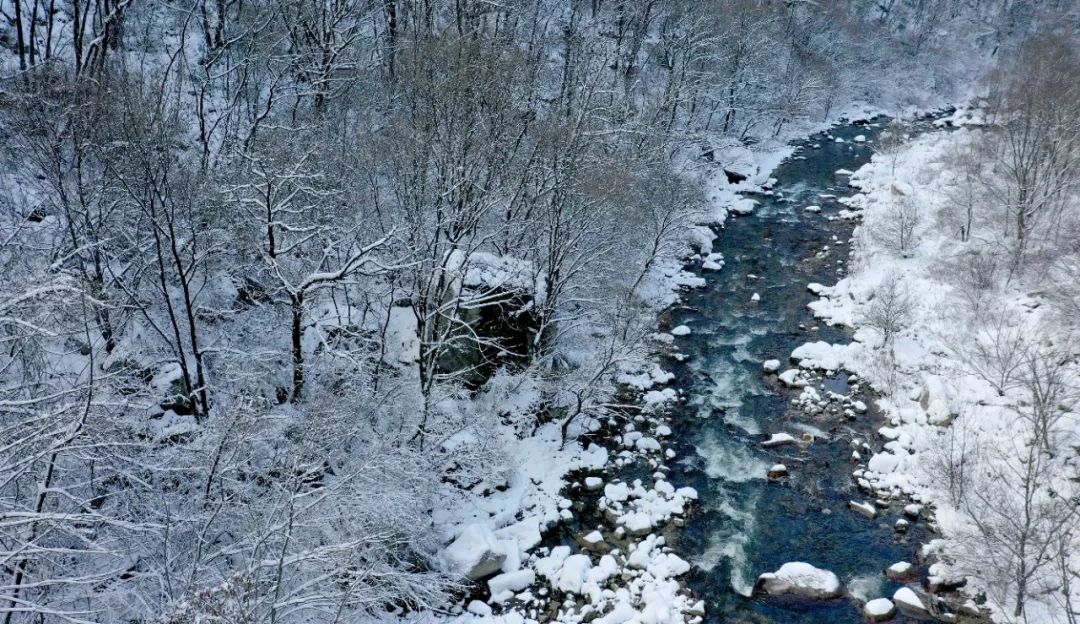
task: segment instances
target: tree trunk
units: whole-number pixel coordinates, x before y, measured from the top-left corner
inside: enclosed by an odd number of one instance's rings
[[[303,331],[302,326],[304,302],[304,292],[290,294],[292,315],[291,326],[291,350],[293,369],[293,377],[292,402],[296,403],[301,399],[305,380],[303,345]]]
[[[22,11],[21,0],[14,0],[14,11],[15,15],[14,19],[16,31],[16,43],[20,70],[27,70],[25,43],[22,19]]]

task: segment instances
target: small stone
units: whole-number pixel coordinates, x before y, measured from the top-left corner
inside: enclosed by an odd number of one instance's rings
[[[877,512],[874,506],[870,503],[854,501],[849,501],[848,506],[853,510],[868,518],[874,518]]]
[[[792,444],[793,444],[797,441],[792,435],[785,432],[771,434],[773,435],[767,440],[761,442],[761,447],[770,448]]]

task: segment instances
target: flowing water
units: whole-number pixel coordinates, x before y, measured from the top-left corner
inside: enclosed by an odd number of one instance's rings
[[[777,195],[756,197],[762,202],[753,215],[730,220],[714,246],[725,255],[724,269],[706,275],[707,286],[686,297],[684,306],[671,312],[672,325],[687,324],[694,332],[678,344],[689,360],[674,367],[688,402],[675,417],[675,449],[683,459],[673,469],[672,482],[697,488],[700,505],[679,540],[678,552],[697,566],[689,584],[707,601],[708,622],[842,623],[863,621],[852,601],[805,602],[750,595],[757,574],[776,570],[787,561],[803,561],[835,572],[851,593],[888,597],[900,586],[885,578],[882,569],[898,561],[914,561],[914,552],[926,532],[919,521],[903,536],[891,527],[902,512],[897,503],[870,520],[847,508],[848,500],[868,500],[852,483],[851,439],[865,438],[881,424],[873,411],[852,421],[834,413],[810,417],[790,405],[792,395],[762,373],[762,361],[777,358],[786,368],[791,350],[807,341],[848,342],[845,331],[818,324],[805,306],[813,297],[805,287],[811,282],[834,284],[847,260],[852,223],[828,218],[843,207],[820,195],[851,195],[855,190],[836,183],[833,172],[842,168],[854,170],[869,160],[874,143],[852,143],[856,135],[876,136],[878,125],[843,125],[809,139],[775,171]],[[814,444],[765,449],[759,445],[771,432],[814,433]],[[766,478],[767,469],[775,463],[786,463],[792,476],[778,482]],[[846,376],[828,381],[827,390],[847,392]],[[821,205],[820,214],[804,211],[806,205]],[[844,137],[839,144],[828,137]],[[827,246],[827,256],[816,257]],[[761,302],[750,301],[759,292]]]

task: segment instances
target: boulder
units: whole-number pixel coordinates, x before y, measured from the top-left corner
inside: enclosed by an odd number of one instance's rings
[[[782,363],[777,359],[766,360],[763,364],[763,369],[765,373],[770,374],[775,374],[779,369]]]
[[[885,569],[885,574],[887,578],[896,582],[908,582],[912,580],[916,577],[916,569],[911,563],[905,562],[897,562]]]
[[[536,575],[534,571],[530,569],[523,569],[517,571],[504,573],[491,578],[488,583],[493,602],[500,603],[504,602],[512,597],[514,593],[524,590],[533,584],[536,579]]]
[[[465,527],[456,539],[440,553],[440,559],[446,572],[454,576],[472,581],[480,580],[499,572],[507,556],[505,543],[497,538],[487,525],[476,523]]]
[[[769,468],[767,472],[767,476],[772,479],[779,479],[788,476],[788,470],[784,464],[776,464]]]
[[[934,594],[948,593],[956,591],[963,587],[967,584],[967,577],[950,570],[941,563],[934,563],[929,568],[927,577],[923,585],[929,593]]]
[[[928,618],[930,614],[923,601],[915,591],[908,587],[902,587],[896,591],[893,597],[893,601],[905,615],[918,618]]]
[[[864,617],[871,622],[881,622],[890,620],[896,615],[896,608],[893,602],[886,598],[878,598],[869,601],[864,605],[863,610]]]
[[[784,564],[777,572],[761,574],[756,582],[756,588],[775,596],[785,595],[817,600],[825,600],[837,598],[842,595],[842,588],[838,577],[830,571],[817,568],[807,563],[801,562],[790,562]]]

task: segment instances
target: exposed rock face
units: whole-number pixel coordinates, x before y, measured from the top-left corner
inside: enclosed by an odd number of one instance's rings
[[[799,562],[791,562],[783,565],[777,572],[761,574],[757,582],[757,588],[771,595],[785,595],[817,600],[826,600],[836,598],[842,595],[841,585],[836,575],[830,571],[819,569],[807,563]]]

